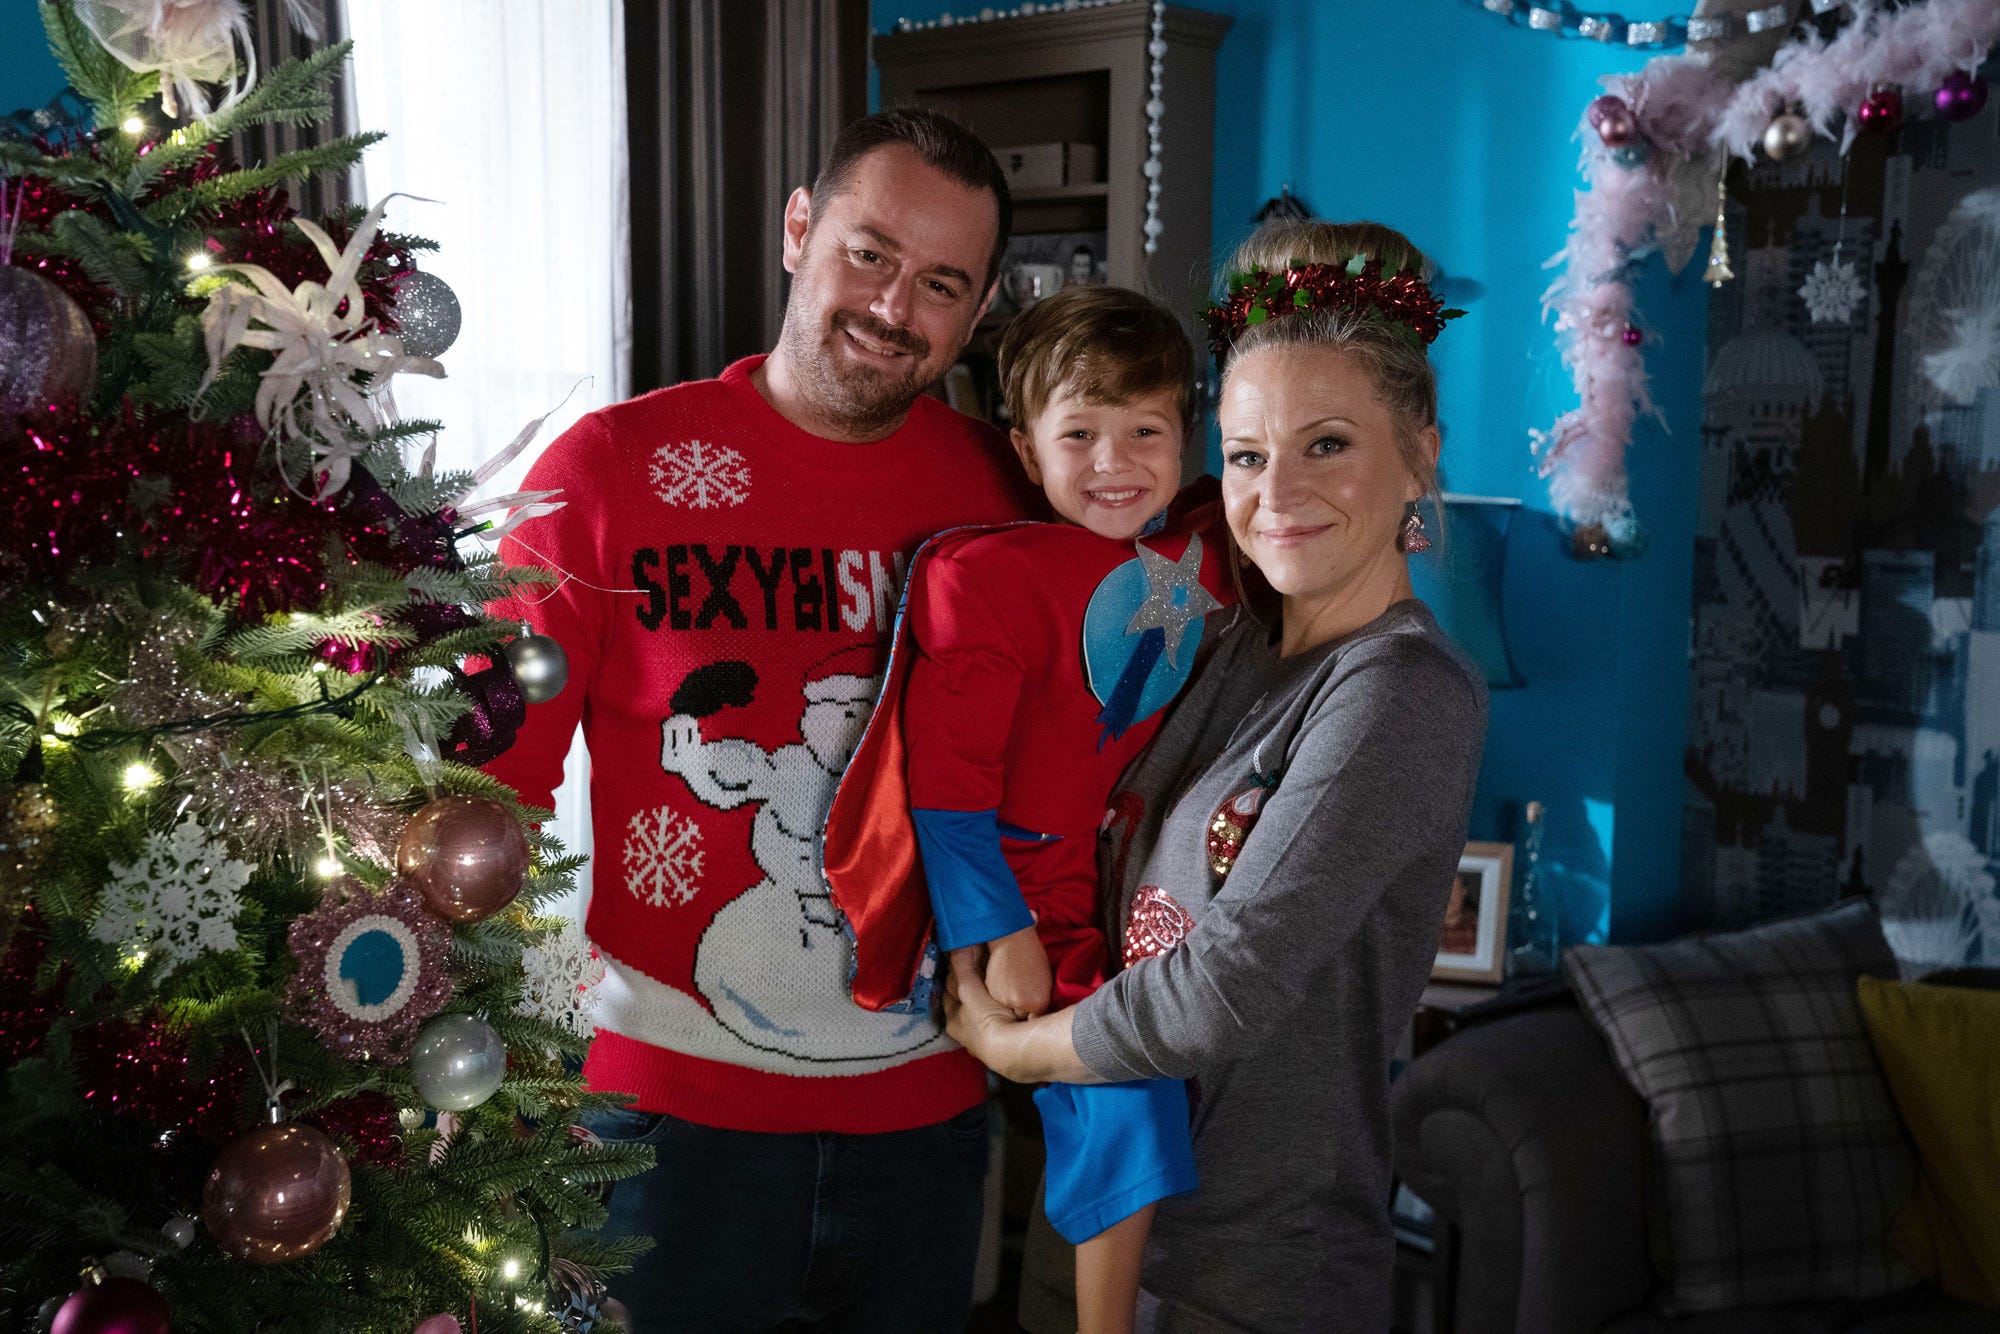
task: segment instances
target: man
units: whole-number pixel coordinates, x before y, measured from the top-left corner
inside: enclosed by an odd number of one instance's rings
[[[572,576],[543,601],[521,598],[517,613],[568,650],[571,684],[555,701],[534,707],[515,747],[488,767],[532,804],[547,806],[578,719],[591,753],[596,858],[587,930],[608,965],[586,1077],[591,1088],[633,1092],[635,1107],[592,1124],[604,1137],[651,1143],[659,1166],[615,1188],[611,1228],[654,1237],[657,1246],[613,1287],[641,1333],[775,1328],[934,1334],[962,1327],[969,1301],[985,1162],[984,1072],[924,1014],[865,1012],[847,994],[852,949],[824,888],[817,841],[834,786],[869,717],[908,559],[924,538],[946,527],[1024,517],[1032,505],[994,432],[920,394],[954,362],[991,298],[1011,215],[1005,182],[989,151],[965,129],[934,113],[897,109],[847,126],[811,189],[795,190],[784,212],[784,261],[794,278],[778,348],[729,367],[719,379],[681,384],[590,415],[549,447],[525,485],[561,491],[566,508],[526,523],[502,545],[505,558]]]

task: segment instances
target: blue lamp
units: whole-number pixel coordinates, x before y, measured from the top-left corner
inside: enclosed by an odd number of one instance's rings
[[[1448,635],[1479,668],[1490,688],[1518,688],[1526,684],[1511,662],[1506,643],[1502,595],[1507,540],[1515,513],[1521,508],[1521,500],[1445,493],[1443,537],[1430,551],[1410,558],[1411,575],[1417,596],[1429,606]]]

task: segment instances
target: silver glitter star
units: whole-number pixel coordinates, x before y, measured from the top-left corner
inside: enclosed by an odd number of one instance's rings
[[[1155,626],[1164,629],[1169,665],[1178,668],[1178,654],[1187,626],[1222,606],[1198,581],[1202,555],[1200,535],[1192,535],[1181,559],[1174,563],[1147,546],[1135,544],[1146,576],[1148,589],[1146,598],[1129,622],[1125,633],[1135,635]]]

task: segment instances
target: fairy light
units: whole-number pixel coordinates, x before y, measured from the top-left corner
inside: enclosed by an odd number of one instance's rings
[[[145,123],[141,117],[135,114],[124,119],[121,127],[125,133],[137,136],[145,130]]]
[[[210,256],[204,251],[196,251],[189,256],[186,261],[186,268],[192,272],[201,272],[210,268],[212,264]]]
[[[125,768],[123,775],[123,783],[127,790],[135,793],[146,789],[160,782],[160,774],[144,761],[134,761]]]
[[[341,862],[335,857],[331,855],[323,855],[316,861],[315,868],[319,876],[324,879],[332,879],[341,874],[343,868]]]
[[[514,1257],[508,1257],[501,1266],[501,1276],[507,1282],[512,1283],[519,1279],[522,1267],[519,1259]]]

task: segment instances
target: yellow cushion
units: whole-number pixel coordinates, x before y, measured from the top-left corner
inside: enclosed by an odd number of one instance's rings
[[[1900,1112],[1918,1148],[1923,1170],[1920,1186],[1891,1228],[1890,1244],[1916,1269],[1953,1297],[2000,1309],[2000,991],[1890,982],[1862,976],[1857,997],[1872,1042]]]

